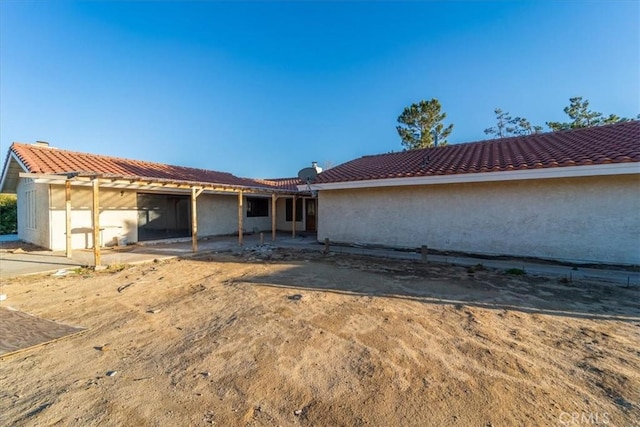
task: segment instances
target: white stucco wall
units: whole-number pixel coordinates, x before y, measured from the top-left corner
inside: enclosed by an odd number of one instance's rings
[[[45,184],[36,184],[32,180],[24,178],[20,178],[16,189],[17,199],[18,235],[20,239],[47,248],[49,247],[49,232],[50,228],[49,221],[49,186]],[[27,224],[27,192],[35,191],[33,200],[35,207],[35,212],[32,210],[35,215],[34,220],[31,225]]]
[[[320,190],[318,212],[319,240],[327,238],[337,242],[350,243],[354,242],[411,248],[426,245],[433,249],[459,251],[473,253],[539,257],[571,261],[640,264],[640,177],[636,175],[620,175],[616,176],[479,183],[454,184],[350,190]]]
[[[137,203],[136,192],[131,190],[119,190],[101,188],[99,194],[100,204],[99,223],[104,229],[101,233],[102,242],[103,246],[112,246],[115,236],[126,236],[129,242],[137,242]],[[71,199],[72,210],[71,215],[72,249],[83,249],[93,247],[92,221],[92,188],[72,186]],[[52,185],[50,192],[51,250],[64,250],[66,246],[66,219],[64,186]]]

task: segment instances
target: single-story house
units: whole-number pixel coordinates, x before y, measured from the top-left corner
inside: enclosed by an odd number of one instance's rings
[[[125,242],[139,242],[191,237],[196,250],[198,236],[238,234],[241,244],[243,233],[270,231],[275,239],[275,231],[315,231],[315,200],[309,192],[299,191],[297,186],[302,182],[296,178],[265,180],[241,178],[228,173],[69,151],[55,148],[44,142],[34,144],[12,143],[3,168],[0,183],[0,192],[18,194],[18,234],[21,239],[54,250],[65,250],[92,248],[95,240],[100,243],[98,247]]]
[[[436,250],[483,254],[520,256],[589,263],[640,264],[640,121],[630,121],[611,125],[445,146],[362,157],[322,172],[310,187],[318,193],[318,239],[405,248],[427,247]]]
[[[640,265],[640,121],[631,121],[611,125],[437,147],[362,157],[319,173],[310,186],[297,178],[262,180],[237,177],[228,173],[75,152],[54,148],[45,143],[11,145],[1,174],[0,192],[18,194],[19,238],[55,250],[98,247],[122,240],[133,242],[190,236],[196,251],[198,236],[237,234],[240,242],[245,231],[277,231],[317,231],[318,240],[406,248],[428,247],[435,250],[490,255],[506,255],[591,263]]]

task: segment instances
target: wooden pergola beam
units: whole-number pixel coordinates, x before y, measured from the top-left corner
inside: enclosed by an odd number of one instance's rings
[[[65,183],[65,216],[66,246],[66,257],[71,259],[72,255],[72,245],[71,222],[71,181],[67,179]]]
[[[276,215],[277,199],[277,195],[273,192],[271,196],[272,206],[271,212],[272,216],[272,241],[276,242],[276,229],[277,223],[276,219],[277,219]]]
[[[197,197],[203,192],[202,188],[191,187],[191,212],[192,234],[192,251],[197,253],[198,249],[198,244],[197,223],[198,225],[197,216]]]
[[[238,193],[238,245],[241,246],[243,245],[243,218],[244,214],[243,205],[243,192],[241,189]]]
[[[192,187],[200,188],[205,191],[223,194],[236,194],[240,191],[246,194],[266,195],[275,194],[282,196],[290,196],[298,193],[297,191],[271,188],[247,187],[243,187],[221,184],[211,184],[199,182],[182,182],[168,181],[161,179],[142,179],[134,177],[122,176],[104,176],[92,174],[90,175],[78,175],[68,178],[64,175],[30,173],[20,172],[19,177],[24,178],[28,178],[40,183],[57,184],[64,185],[66,180],[70,178],[72,185],[81,186],[92,186],[93,181],[97,179],[103,184],[103,188],[119,188],[152,190],[156,189],[160,191],[164,189],[172,189],[190,192]]]
[[[92,215],[93,219],[93,232],[94,266],[99,267],[101,263],[100,243],[100,234],[99,211],[99,179],[94,179],[92,183],[93,193]]]
[[[292,238],[296,238],[296,197],[294,194],[292,202]]]

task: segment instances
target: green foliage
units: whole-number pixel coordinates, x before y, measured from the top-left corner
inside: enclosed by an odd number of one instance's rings
[[[0,234],[11,234],[17,232],[17,197],[12,194],[0,194]]]
[[[524,269],[512,268],[505,271],[506,274],[521,276],[522,275],[526,275],[526,271]]]
[[[620,117],[614,114],[604,117],[602,113],[593,111],[589,109],[589,101],[580,97],[573,97],[569,99],[570,105],[564,108],[564,112],[568,115],[571,120],[570,122],[546,122],[547,126],[553,131],[573,129],[597,126],[607,124],[629,121],[629,119]]]
[[[500,108],[496,108],[494,111],[497,121],[496,126],[488,128],[484,130],[485,134],[492,135],[497,138],[501,138],[511,136],[517,136],[533,134],[542,132],[542,126],[532,126],[528,120],[522,117],[518,117],[512,118],[508,112],[503,112]]]
[[[441,112],[441,103],[434,98],[428,101],[423,100],[410,106],[405,108],[397,120],[400,125],[396,127],[398,133],[402,141],[402,145],[408,150],[433,147],[435,145],[434,136],[437,136],[437,145],[442,146],[447,144],[446,138],[451,134],[453,127],[453,123],[445,127],[443,121],[446,117],[446,113]]]

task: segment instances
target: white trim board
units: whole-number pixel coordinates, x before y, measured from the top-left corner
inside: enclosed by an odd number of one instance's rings
[[[479,182],[489,182],[561,178],[618,175],[640,174],[640,162],[623,163],[596,165],[561,167],[533,169],[510,171],[488,172],[445,175],[379,179],[312,184],[310,186],[312,190],[331,190],[365,188],[429,185]],[[303,186],[306,190],[306,185],[298,187],[299,191]]]

